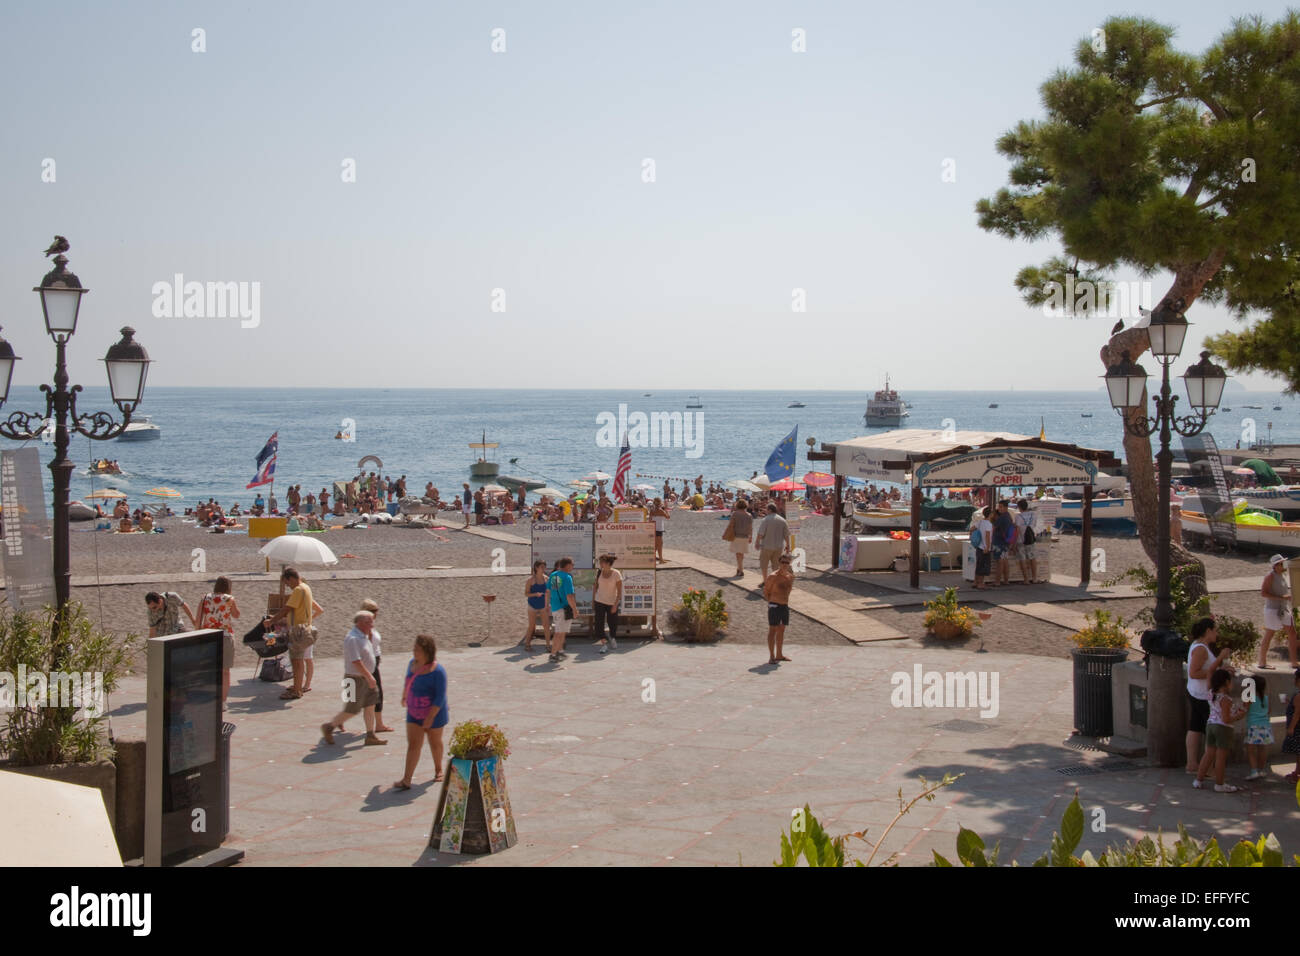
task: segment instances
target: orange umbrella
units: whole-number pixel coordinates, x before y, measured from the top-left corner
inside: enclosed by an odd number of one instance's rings
[[[814,487],[827,487],[834,484],[834,476],[828,473],[814,472],[805,473],[802,480],[805,484]]]

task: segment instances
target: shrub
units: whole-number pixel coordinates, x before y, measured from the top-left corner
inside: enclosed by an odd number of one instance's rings
[[[923,622],[927,630],[932,632],[937,625],[949,624],[958,629],[960,637],[969,635],[974,628],[981,625],[981,621],[973,610],[957,603],[957,588],[950,587],[945,589],[942,595],[924,604],[926,611]]]
[[[1215,642],[1215,649],[1231,649],[1231,660],[1242,665],[1253,664],[1257,656],[1257,649],[1263,636],[1253,622],[1227,615],[1215,615],[1217,638]]]
[[[715,638],[730,620],[721,588],[711,595],[702,590],[691,588],[682,595],[681,603],[675,606],[668,614],[668,623],[672,633],[685,634],[688,640],[705,641]]]
[[[489,725],[476,720],[471,720],[460,723],[456,726],[448,749],[452,757],[460,759],[483,759],[481,757],[472,758],[468,755],[473,751],[488,751],[484,756],[497,756],[504,759],[510,755],[508,741],[503,731],[496,725]]]
[[[104,699],[94,700],[83,690],[82,706],[43,706],[49,701],[27,700],[19,707],[12,687],[2,685],[3,708],[13,708],[0,735],[0,752],[16,767],[94,761],[112,756],[113,749],[108,737],[106,695],[117,689],[128,669],[138,638],[133,633],[122,637],[94,628],[79,603],[69,605],[64,619],[56,631],[54,610],[48,607],[43,613],[0,614],[0,671],[17,678],[21,667],[27,672],[101,675]]]
[[[1130,645],[1130,636],[1125,627],[1123,618],[1118,616],[1112,621],[1110,613],[1103,609],[1098,608],[1086,615],[1089,624],[1073,635],[1072,639],[1079,648],[1127,649]]]
[[[1210,614],[1210,596],[1193,597],[1189,579],[1197,575],[1196,567],[1188,565],[1172,567],[1170,575],[1170,597],[1173,609],[1173,629],[1186,638],[1196,620]],[[1159,590],[1157,576],[1144,567],[1138,566],[1129,569],[1105,583],[1112,585],[1128,580],[1135,582],[1136,588],[1155,601]],[[1154,627],[1154,607],[1145,609],[1138,614],[1138,619]]]

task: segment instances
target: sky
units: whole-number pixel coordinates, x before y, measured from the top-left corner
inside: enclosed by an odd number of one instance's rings
[[[993,144],[1016,121],[1041,116],[1038,88],[1109,15],[1139,14],[1176,26],[1179,48],[1201,52],[1242,12],[1279,17],[1283,2],[1234,11],[1212,3],[879,5],[850,2],[476,3],[5,3],[0,11],[0,212],[0,324],[20,357],[15,385],[48,381],[54,360],[33,289],[50,265],[41,255],[56,233],[70,239],[69,266],[89,289],[69,358],[73,382],[104,384],[102,356],[126,324],[154,358],[149,384],[213,386],[878,389],[887,371],[897,389],[1097,389],[1102,369],[1096,356],[1114,320],[1053,318],[1023,304],[1012,283],[1018,269],[1058,252],[1055,242],[1012,242],[978,229],[973,204],[1005,184],[1008,166]],[[189,315],[164,292],[180,275],[208,311],[208,284],[242,283],[244,315]],[[1237,325],[1224,310],[1197,303],[1180,375],[1201,336]],[[1266,376],[1238,376],[1249,388],[1282,388]],[[1154,302],[1168,287],[1167,273],[1150,280]]]

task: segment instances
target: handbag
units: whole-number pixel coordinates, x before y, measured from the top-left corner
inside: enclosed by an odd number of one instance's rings
[[[734,518],[729,521],[727,526],[722,534],[722,540],[729,542],[735,540]]]
[[[302,625],[295,625],[288,630],[288,642],[291,650],[298,650],[306,648],[315,644],[317,640],[317,628]]]
[[[566,604],[563,608],[563,615],[565,620],[572,620],[574,617],[574,610],[570,605]]]

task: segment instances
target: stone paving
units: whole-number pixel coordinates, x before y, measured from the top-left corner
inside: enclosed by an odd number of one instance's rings
[[[936,781],[947,772],[966,774],[931,803],[922,802],[892,830],[878,859],[896,851],[902,864],[923,864],[933,848],[952,857],[959,824],[975,829],[990,844],[1001,840],[1003,861],[1027,863],[1043,851],[1077,787],[1091,823],[1103,809],[1107,831],[1086,833],[1081,849],[1100,850],[1107,843],[1185,822],[1196,836],[1228,840],[1273,830],[1288,853],[1300,846],[1294,791],[1278,778],[1233,795],[1193,790],[1186,774],[1070,746],[1072,688],[1069,661],[987,652],[965,663],[997,677],[997,716],[981,717],[979,708],[894,707],[891,675],[950,668],[952,659],[942,648],[917,648],[893,642],[786,649],[794,661],[769,667],[763,647],[625,641],[604,657],[575,640],[571,658],[558,667],[516,648],[478,648],[446,653],[452,723],[472,717],[499,723],[509,735],[508,785],[520,843],[497,856],[466,857],[426,849],[438,795],[427,748],[410,792],[393,791],[405,751],[401,725],[385,747],[362,747],[360,716],[329,747],[319,737],[319,724],[336,712],[341,660],[318,659],[314,692],[297,702],[278,701],[281,686],[250,679],[247,667],[235,670],[228,718],[237,728],[232,740],[232,832],[227,844],[247,851],[244,865],[768,865],[795,808],[807,802],[832,833],[862,830],[878,837],[898,809],[898,792],[909,798],[920,790],[919,775]],[[113,698],[113,729],[120,738],[140,738],[145,731],[144,681],[133,677]],[[1240,783],[1245,769],[1234,765],[1228,777]],[[399,719],[395,698],[388,719]]]

